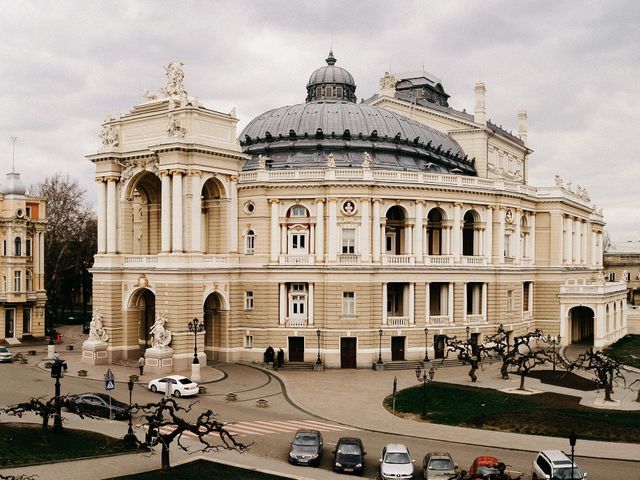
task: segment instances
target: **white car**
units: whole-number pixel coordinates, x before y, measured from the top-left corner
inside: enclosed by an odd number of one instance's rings
[[[178,375],[171,375],[162,378],[151,380],[148,385],[149,390],[153,392],[159,392],[166,393],[168,388],[170,394],[176,397],[196,395],[199,391],[197,383],[186,377]]]
[[[0,362],[11,362],[13,361],[13,357],[11,353],[6,347],[2,346],[0,346]]]
[[[383,480],[413,479],[414,464],[415,460],[413,460],[406,446],[398,443],[386,444],[381,453],[380,464],[380,478]]]
[[[563,452],[559,450],[546,450],[538,453],[534,459],[532,465],[532,476],[533,480],[551,479],[563,479],[582,480],[586,478],[587,474],[582,472],[578,465],[572,463],[571,459]]]

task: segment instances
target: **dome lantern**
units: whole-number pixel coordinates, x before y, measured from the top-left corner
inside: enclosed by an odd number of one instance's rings
[[[337,60],[334,56],[331,49],[328,56],[325,60],[327,65],[315,70],[311,75],[307,84],[307,93],[306,102],[318,101],[339,102],[356,102],[356,98],[355,94],[356,86],[353,77],[346,69],[335,66]]]

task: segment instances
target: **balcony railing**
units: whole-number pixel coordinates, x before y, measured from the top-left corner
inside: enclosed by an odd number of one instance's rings
[[[359,255],[355,254],[339,254],[338,257],[338,263],[341,264],[358,264],[359,262]]]
[[[432,325],[441,326],[448,325],[450,322],[450,316],[448,315],[432,315],[430,316],[429,317],[429,323]]]
[[[387,319],[387,324],[390,326],[402,327],[410,325],[409,324],[409,317],[407,316],[388,316]]]
[[[314,261],[314,255],[284,255],[279,257],[279,265],[313,265]]]
[[[286,321],[286,325],[289,327],[306,327],[307,325],[307,319],[305,318],[287,318]]]
[[[425,264],[430,265],[454,265],[454,257],[449,255],[429,255],[424,257]]]
[[[134,255],[130,256],[124,256],[124,265],[139,265],[156,264],[158,261],[158,257],[155,255]]]
[[[566,283],[565,285],[561,285],[560,290],[560,294],[597,294],[626,293],[627,290],[625,282],[601,282],[599,283],[589,283],[591,284],[583,283]]]
[[[461,258],[461,262],[462,264],[471,265],[486,265],[487,261],[486,257],[482,256],[462,256]]]
[[[382,258],[382,263],[385,265],[415,265],[415,256],[404,254],[406,255],[384,255]]]
[[[466,322],[469,324],[479,324],[486,323],[483,315],[481,314],[468,314],[466,317]]]

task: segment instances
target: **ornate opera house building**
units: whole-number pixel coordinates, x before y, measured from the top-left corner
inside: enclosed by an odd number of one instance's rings
[[[379,93],[357,103],[355,81],[330,52],[325,64],[310,74],[303,103],[276,108],[254,118],[238,136],[235,114],[207,109],[185,91],[181,63],[167,65],[167,84],[157,93],[146,91],[146,100],[118,118],[109,117],[102,127],[102,149],[88,158],[95,164],[99,193],[98,231],[99,245],[94,268],[94,305],[108,334],[106,360],[133,359],[149,347],[166,349],[150,366],[163,370],[187,368],[193,356],[194,335],[187,326],[195,317],[204,322],[204,332],[195,337],[201,360],[261,361],[266,347],[283,348],[286,361],[323,362],[327,367],[370,368],[380,354],[384,362],[417,359],[443,356],[443,335],[469,336],[480,341],[502,324],[513,336],[534,328],[560,336],[562,343],[609,344],[626,333],[625,284],[604,281],[602,259],[604,219],[584,188],[556,178],[553,187],[535,187],[527,183],[531,151],[527,142],[527,114],[519,112],[517,136],[487,121],[484,84],[476,84],[474,114],[450,108],[444,85],[426,75],[381,78]],[[159,323],[168,332],[167,345],[158,345],[149,331]]]

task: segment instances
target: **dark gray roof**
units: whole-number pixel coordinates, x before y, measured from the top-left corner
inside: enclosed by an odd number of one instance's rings
[[[307,87],[322,84],[336,84],[349,85],[355,87],[355,82],[352,75],[345,69],[340,67],[336,67],[335,64],[337,60],[333,55],[331,50],[327,59],[326,58],[327,65],[319,68],[312,73],[307,84]]]

